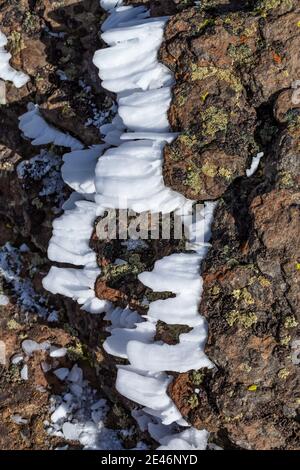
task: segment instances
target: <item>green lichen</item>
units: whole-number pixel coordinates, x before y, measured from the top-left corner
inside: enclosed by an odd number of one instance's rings
[[[202,166],[201,170],[203,174],[209,177],[215,177],[217,174],[217,170],[218,170],[216,165],[212,164],[211,164],[207,162]]]
[[[25,15],[22,26],[26,33],[30,33],[29,34],[34,32],[38,29],[39,25],[39,18],[34,14],[33,14],[29,11],[28,10],[25,14]]]
[[[102,268],[102,276],[106,281],[114,282],[128,275],[138,275],[146,269],[145,265],[140,261],[140,257],[138,254],[134,254],[129,257],[128,261],[120,265],[116,265],[110,264]]]
[[[226,131],[228,123],[228,116],[225,111],[214,106],[211,106],[204,110],[202,114],[203,124],[203,133],[210,137],[215,137],[216,133],[220,131]]]
[[[189,377],[192,383],[196,386],[198,386],[202,384],[204,379],[204,375],[203,371],[199,370],[194,370],[190,373]]]
[[[272,10],[277,9],[282,6],[290,10],[293,6],[293,1],[291,0],[261,0],[257,3],[256,7],[256,11],[260,16],[265,17],[269,15],[267,14],[270,14]]]
[[[237,289],[232,292],[232,295],[236,300],[243,301],[249,305],[251,305],[255,304],[255,302],[252,296],[248,290],[246,289],[248,288],[245,288],[241,289]]]
[[[197,394],[192,394],[188,400],[188,403],[191,409],[193,409],[197,408],[199,404],[199,400]]]
[[[211,288],[209,292],[210,292],[210,294],[214,296],[218,296],[220,294],[221,290],[218,286],[215,286]]]
[[[13,31],[9,37],[8,38],[9,43],[8,44],[9,51],[13,54],[11,55],[17,54],[23,49],[25,48],[24,41],[23,41],[21,33],[17,31]]]
[[[234,75],[232,71],[227,69],[223,69],[213,66],[197,66],[196,64],[192,64],[191,71],[191,77],[193,81],[202,80],[213,77],[217,77],[219,80],[224,81],[234,90],[237,95],[240,95],[243,89],[243,85],[238,77]]]
[[[254,312],[244,313],[241,312],[237,310],[233,310],[229,312],[228,312],[225,317],[227,324],[231,327],[235,325],[236,324],[242,327],[247,329],[252,327],[255,323],[256,324],[258,320],[257,316]]]
[[[230,44],[228,48],[228,52],[229,56],[233,59],[234,63],[239,64],[250,64],[253,58],[253,54],[252,51],[249,46],[245,45],[246,44],[236,45]]]
[[[194,168],[190,166],[187,170],[186,179],[185,178],[184,184],[189,187],[192,191],[192,193],[196,195],[197,194],[201,191],[202,185],[201,177],[200,176],[199,171],[196,167]]]
[[[293,177],[291,173],[284,171],[283,171],[279,173],[279,182],[280,186],[285,188],[289,188],[293,187],[294,181],[293,182]]]
[[[182,133],[184,134],[181,134],[179,138],[178,137],[179,142],[186,146],[190,148],[197,144],[198,140],[196,135],[194,134]]]
[[[292,339],[290,335],[285,335],[285,337],[284,335],[282,339],[281,337],[280,344],[283,346],[288,346],[291,340]]]
[[[241,370],[247,373],[250,373],[252,371],[252,367],[248,364],[246,363],[242,363],[240,367]]]

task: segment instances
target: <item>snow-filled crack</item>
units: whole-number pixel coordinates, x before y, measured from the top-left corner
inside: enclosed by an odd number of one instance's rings
[[[52,261],[73,264],[74,268],[52,267],[43,284],[50,292],[73,298],[87,311],[95,314],[106,313],[105,319],[111,321],[110,334],[103,347],[111,355],[128,359],[130,366],[119,366],[116,388],[123,395],[144,408],[132,412],[143,430],[147,430],[163,449],[206,449],[209,433],[191,428],[166,392],[173,378],[165,372],[186,372],[204,367],[210,368],[214,366],[204,353],[207,330],[206,321],[198,312],[202,291],[200,267],[209,247],[210,231],[215,203],[206,203],[202,209],[202,221],[195,223],[191,216],[194,202],[165,186],[162,171],[164,145],[178,136],[170,131],[167,114],[171,101],[174,78],[170,70],[158,62],[157,55],[163,39],[167,18],[151,18],[148,10],[143,6],[122,6],[122,1],[102,0],[100,5],[109,12],[102,26],[102,37],[109,47],[96,52],[94,58],[104,88],[117,94],[118,112],[112,123],[102,127],[105,144],[84,149],[79,141],[47,124],[34,106],[20,118],[20,130],[37,145],[51,143],[71,148],[72,152],[65,155],[62,173],[64,180],[75,192],[65,206],[65,213],[53,223],[53,236],[49,244],[48,255]],[[152,272],[144,272],[138,277],[143,284],[158,292],[172,291],[177,297],[152,302],[147,315],[143,319],[129,308],[122,310],[96,297],[94,286],[100,273],[95,252],[89,247],[95,219],[110,209],[131,209],[139,213],[144,212],[169,214],[175,212],[186,226],[190,241],[189,251],[168,256],[156,262]],[[155,340],[156,324],[159,320],[169,324],[189,325],[192,330],[179,336],[179,343],[173,346]]]

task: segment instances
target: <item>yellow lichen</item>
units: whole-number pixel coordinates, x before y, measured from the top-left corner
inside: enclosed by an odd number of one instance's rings
[[[223,69],[213,66],[197,66],[196,64],[192,64],[192,70],[191,77],[193,81],[202,80],[212,77],[216,76],[220,80],[226,82],[239,96],[243,89],[242,83],[238,77],[233,74],[231,70]]]
[[[260,276],[259,279],[259,281],[262,287],[268,287],[272,284],[271,283],[268,279],[263,276]]]
[[[279,379],[286,380],[287,378],[290,374],[290,372],[285,368],[281,369],[278,373],[278,375]]]
[[[291,340],[291,336],[290,335],[286,335],[280,340],[280,344],[283,346],[287,346],[290,342]]]
[[[217,132],[222,131],[226,131],[228,123],[228,116],[225,111],[214,106],[212,106],[204,110],[202,114],[203,124],[203,128],[204,134],[214,138]]]
[[[228,324],[231,327],[237,324],[242,327],[247,328],[249,328],[256,323],[258,319],[257,316],[254,312],[244,313],[241,312],[237,310],[233,310],[229,312],[228,312],[225,317]]]
[[[287,316],[284,322],[284,327],[288,329],[290,328],[294,328],[294,327],[298,326],[298,322],[294,316]]]
[[[221,167],[220,169],[219,167],[218,173],[220,176],[226,179],[230,180],[232,178],[233,174],[231,170],[230,169]]]
[[[200,193],[202,184],[201,183],[201,179],[199,174],[199,170],[189,167],[187,171],[187,175],[184,184],[190,187],[190,188],[194,194]]]
[[[202,167],[201,169],[202,173],[209,177],[215,177],[217,173],[217,166],[213,164],[205,163]]]
[[[12,319],[7,322],[7,328],[10,330],[18,330],[22,328],[22,327],[16,320]]]
[[[259,385],[253,384],[252,385],[248,387],[248,391],[255,392],[257,391],[258,387],[258,386]]]
[[[192,134],[191,135],[187,134],[183,134],[179,136],[179,141],[188,147],[192,147],[197,144],[198,139],[197,139],[196,135]]]
[[[204,373],[201,371],[197,370],[193,370],[190,374],[190,379],[191,381],[194,385],[199,386],[203,381],[204,377]]]
[[[188,399],[188,403],[191,409],[194,409],[198,407],[199,403],[198,396],[195,394],[194,394]]]

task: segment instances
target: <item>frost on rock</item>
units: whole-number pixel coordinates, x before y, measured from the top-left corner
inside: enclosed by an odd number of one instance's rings
[[[53,144],[58,146],[69,147],[73,150],[82,149],[83,145],[80,141],[73,137],[60,131],[47,123],[40,113],[37,105],[30,103],[28,106],[28,110],[26,113],[19,117],[19,127],[25,136],[26,137],[32,140],[32,145],[37,145]]]
[[[0,274],[11,286],[16,296],[17,303],[21,307],[22,311],[36,313],[40,316],[49,320],[51,316],[56,318],[58,312],[54,311],[50,312],[47,306],[47,300],[35,291],[30,279],[24,279],[21,274],[22,270],[22,250],[14,247],[10,243],[6,243],[3,247],[0,248]]]
[[[18,88],[20,88],[26,84],[29,80],[29,76],[24,73],[20,71],[15,70],[9,63],[12,56],[9,52],[7,52],[5,48],[7,44],[7,39],[5,35],[0,31],[0,78],[6,81],[10,81]]]
[[[39,197],[55,196],[55,201],[59,208],[62,206],[64,199],[63,189],[64,185],[60,169],[61,163],[61,158],[53,153],[45,150],[41,150],[40,154],[26,161],[22,161],[17,167],[17,172],[18,176],[23,182],[25,188],[29,186],[32,180],[39,182],[42,182],[42,186],[39,192]]]

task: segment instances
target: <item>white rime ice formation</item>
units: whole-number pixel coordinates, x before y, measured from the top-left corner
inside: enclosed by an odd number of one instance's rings
[[[38,145],[53,144],[60,146],[69,147],[74,150],[83,148],[83,144],[79,141],[68,134],[63,133],[47,123],[41,115],[38,106],[31,103],[28,106],[28,111],[19,118],[19,127],[25,136],[32,139],[32,145]]]
[[[194,202],[164,186],[162,169],[164,145],[175,138],[176,134],[170,132],[167,113],[171,100],[171,88],[174,81],[172,73],[157,60],[157,52],[163,40],[164,28],[167,18],[151,18],[148,10],[143,6],[122,6],[122,1],[102,0],[101,5],[110,13],[102,26],[102,37],[109,47],[96,52],[94,58],[103,86],[108,90],[117,93],[118,114],[111,123],[101,127],[106,144],[84,149],[80,142],[48,125],[40,115],[37,107],[30,107],[27,113],[20,118],[20,130],[37,145],[52,143],[71,148],[71,153],[64,154],[62,171],[63,179],[75,191],[64,207],[65,213],[54,222],[48,253],[52,261],[71,264],[70,268],[52,267],[43,284],[50,292],[73,298],[87,311],[96,314],[106,312],[105,319],[112,323],[108,330],[111,334],[104,344],[107,353],[129,360],[129,366],[119,366],[116,387],[121,394],[144,408],[133,411],[133,415],[141,426],[161,445],[161,449],[206,449],[209,433],[190,428],[166,391],[173,378],[164,371],[183,372],[213,365],[204,352],[207,330],[206,320],[197,313],[202,291],[200,267],[209,247],[210,231],[215,203],[206,203],[202,213],[205,222],[193,222],[189,216]],[[143,318],[129,308],[123,310],[95,297],[94,284],[100,272],[96,262],[96,256],[89,246],[95,219],[110,208],[166,213],[175,212],[182,217],[182,223],[188,228],[191,251],[166,257],[156,262],[153,271],[143,273],[138,277],[145,285],[158,292],[172,291],[175,297],[150,303],[148,315]],[[156,324],[159,319],[169,324],[189,325],[192,331],[180,335],[178,344],[171,346],[155,340]]]
[[[24,72],[15,70],[9,63],[10,59],[12,57],[10,53],[6,51],[7,39],[5,35],[0,31],[0,79],[7,81],[11,81],[17,88],[21,88],[23,86],[29,81],[29,77]]]

